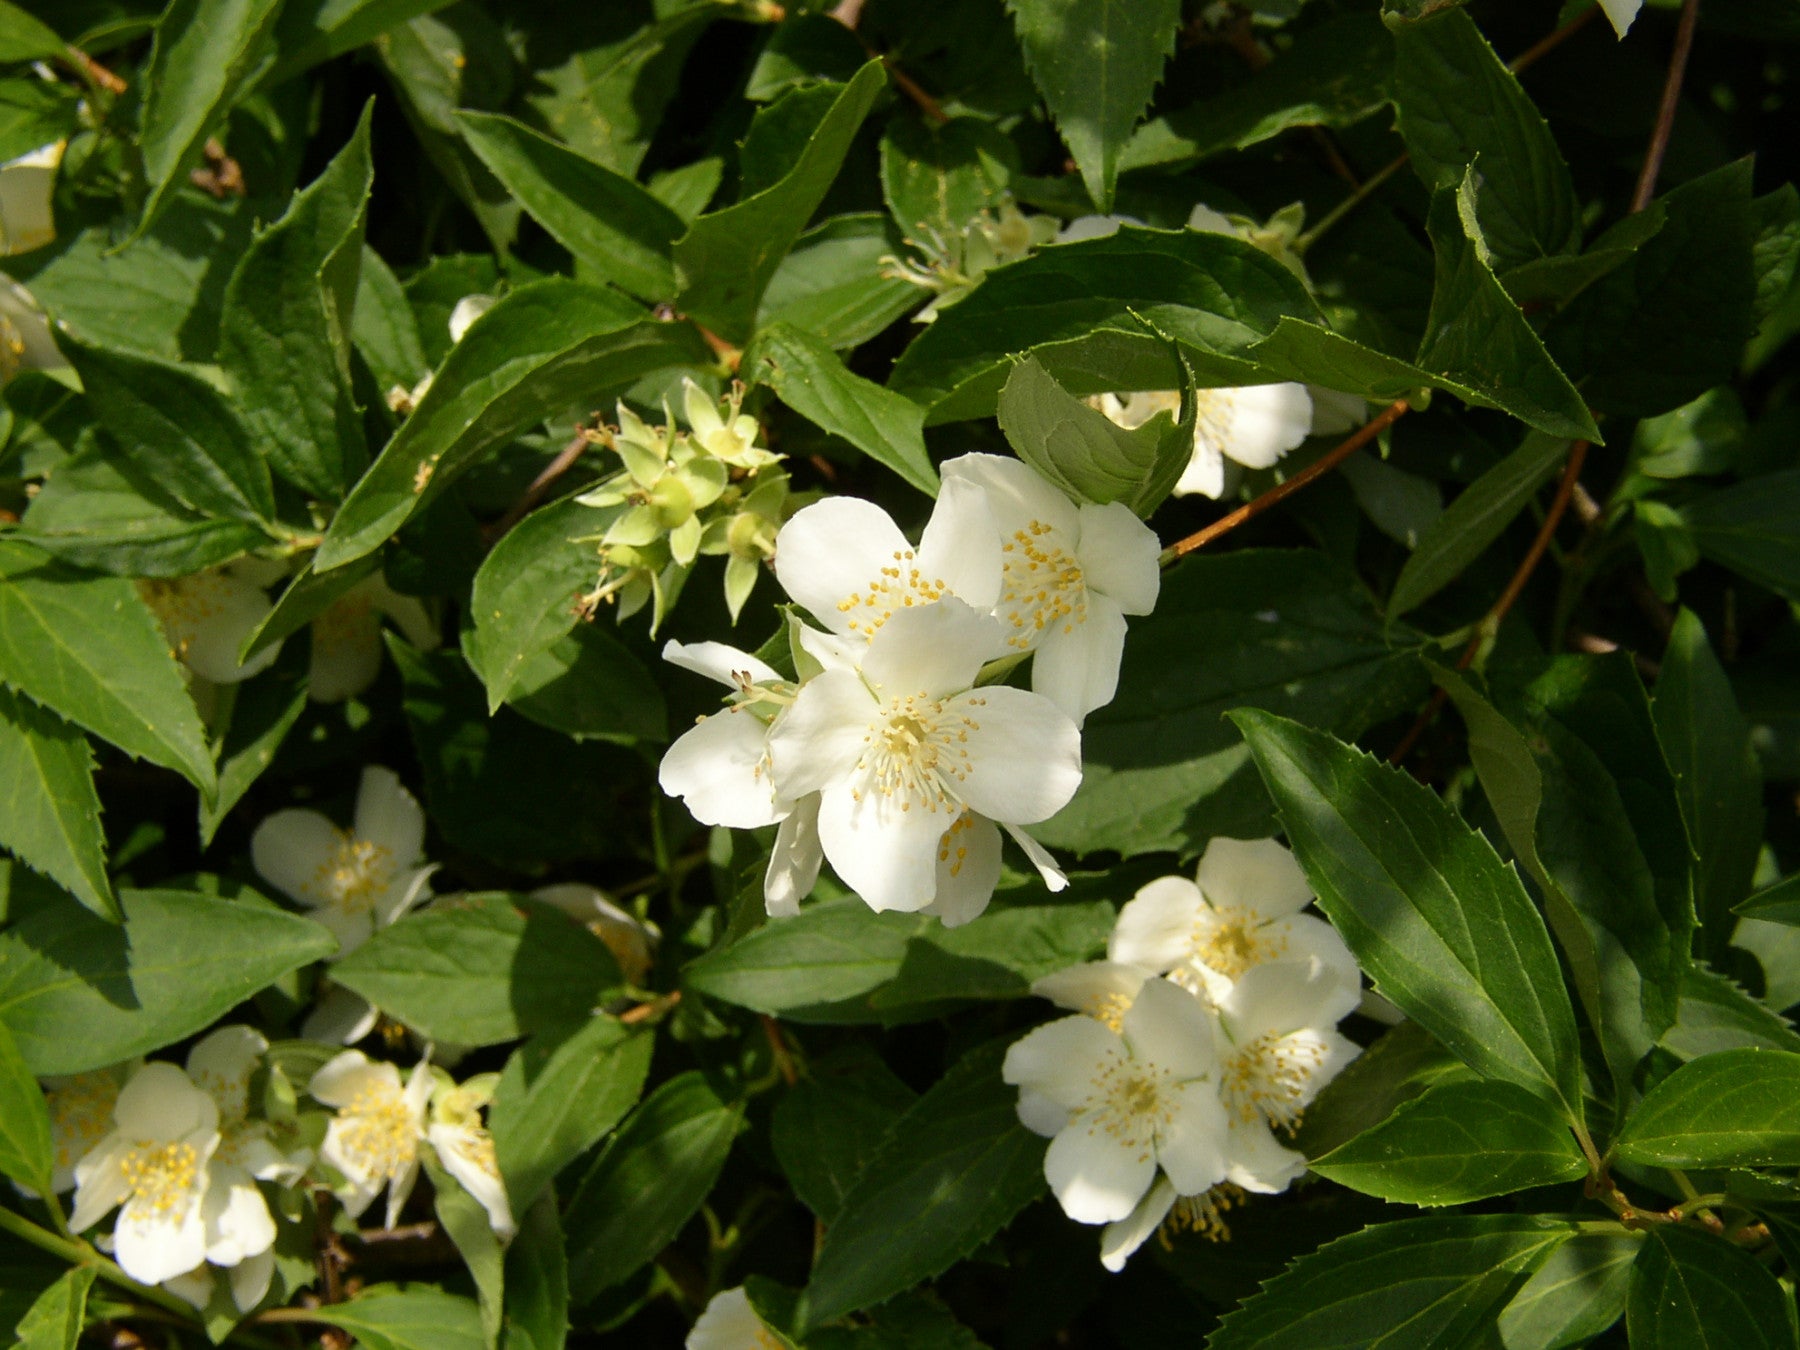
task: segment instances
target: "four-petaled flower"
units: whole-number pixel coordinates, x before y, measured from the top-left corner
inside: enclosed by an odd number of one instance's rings
[[[359,1051],[347,1050],[327,1062],[312,1076],[307,1089],[316,1100],[337,1109],[320,1148],[320,1158],[338,1171],[345,1180],[334,1190],[348,1215],[359,1217],[386,1187],[387,1193],[385,1227],[392,1228],[416,1181],[420,1165],[419,1145],[427,1136],[426,1111],[436,1085],[429,1064],[421,1060],[403,1084],[396,1065],[371,1061]]]

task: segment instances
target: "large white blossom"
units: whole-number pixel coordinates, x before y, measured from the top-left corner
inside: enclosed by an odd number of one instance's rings
[[[768,732],[767,751],[776,798],[792,802],[818,792],[818,844],[841,878],[875,910],[921,910],[932,904],[946,883],[952,892],[979,863],[996,822],[1023,839],[1013,827],[1046,819],[1069,800],[1080,781],[1079,730],[1048,698],[1003,686],[976,689],[975,678],[995,649],[996,621],[949,596],[915,607],[897,609],[876,628],[858,672],[829,668],[804,684]]]
[[[1123,503],[1076,505],[1029,466],[1013,458],[968,453],[942,465],[945,492],[966,483],[979,489],[1000,536],[1001,583],[994,607],[1011,651],[1033,653],[1032,686],[1079,723],[1088,713],[1110,701],[1116,691],[1128,616],[1151,612],[1160,590],[1159,543],[1154,533]]]
[[[1132,1214],[1161,1173],[1181,1193],[1201,1193],[1225,1178],[1227,1121],[1217,1079],[1220,1067],[1209,1013],[1190,993],[1162,979],[1147,980],[1116,1029],[1090,1016],[1073,1016],[1039,1027],[1011,1046],[1003,1064],[1004,1080],[1021,1088],[1018,1115],[1028,1129],[1052,1139],[1045,1158],[1045,1176],[1068,1217],[1087,1224],[1114,1223]]]
[[[1195,882],[1173,875],[1146,884],[1121,910],[1108,944],[1108,958],[1167,976],[1214,1003],[1224,1000],[1234,982],[1255,966],[1277,959],[1317,959],[1353,998],[1360,992],[1360,975],[1354,957],[1333,926],[1304,912],[1314,896],[1290,850],[1273,840],[1213,838],[1200,859]]]
[[[312,1076],[307,1089],[313,1097],[335,1110],[318,1155],[344,1178],[334,1191],[350,1217],[359,1217],[385,1188],[387,1192],[385,1226],[392,1228],[417,1179],[420,1163],[419,1146],[427,1137],[427,1107],[436,1084],[429,1064],[421,1060],[403,1084],[399,1071],[392,1063],[371,1061],[359,1051],[346,1050],[327,1062]]]
[[[90,1228],[117,1206],[120,1210],[112,1235],[114,1257],[130,1277],[151,1285],[195,1269],[207,1259],[208,1237],[205,1209],[211,1157],[220,1143],[218,1110],[211,1096],[198,1088],[178,1066],[151,1062],[138,1070],[120,1092],[113,1110],[114,1130],[81,1159],[75,1170],[77,1188],[70,1223],[75,1232]]]

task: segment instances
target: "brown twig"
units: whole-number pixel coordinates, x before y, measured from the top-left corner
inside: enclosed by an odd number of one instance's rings
[[[910,98],[928,119],[939,124],[946,123],[950,119],[937,100],[919,85],[886,55],[879,55],[879,59],[897,87]],[[869,47],[870,55],[878,55]]]
[[[1409,410],[1410,406],[1406,399],[1399,398],[1320,459],[1292,477],[1203,529],[1178,541],[1163,551],[1162,560],[1166,564],[1201,548],[1267,510],[1328,472],[1378,436]]]
[[[1697,21],[1699,0],[1684,0],[1652,136],[1632,199],[1631,212],[1635,213],[1644,209],[1654,197],[1657,182],[1671,135]]]
[[[1560,45],[1601,13],[1601,8],[1597,3],[1588,7],[1508,63],[1509,70],[1516,75],[1522,72]]]
[[[622,1023],[630,1025],[641,1023],[672,1009],[681,1001],[682,993],[679,989],[646,1003],[640,1004],[620,1014],[618,1020]]]
[[[71,45],[66,47],[66,58],[89,79],[115,96],[125,93],[129,87],[126,81],[77,47]]]
[[[1584,439],[1572,443],[1555,496],[1536,537],[1505,589],[1481,621],[1457,661],[1455,669],[1466,670],[1471,666],[1484,643],[1495,633],[1506,615],[1517,601],[1548,548],[1551,539],[1574,494],[1589,445]],[[1447,700],[1447,692],[1440,687],[1435,689],[1425,709],[1386,758],[1395,765],[1402,761],[1435,719]]]
[[[776,1067],[786,1085],[792,1088],[798,1081],[798,1072],[776,1019],[763,1013],[761,1020],[764,1032],[769,1042]]]
[[[526,515],[537,506],[553,484],[574,465],[592,442],[590,435],[584,428],[569,442],[532,481],[520,496],[488,531],[489,548],[515,526]]]

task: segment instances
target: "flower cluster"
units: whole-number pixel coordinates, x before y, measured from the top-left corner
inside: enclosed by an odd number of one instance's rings
[[[616,603],[621,620],[651,603],[653,632],[671,607],[700,555],[725,556],[724,595],[734,620],[748,598],[764,564],[773,555],[776,535],[790,507],[788,475],[777,467],[782,457],[758,443],[762,431],[755,419],[741,412],[743,390],[736,386],[721,406],[690,380],[684,381],[683,409],[688,429],[680,430],[665,405],[663,425],[649,425],[622,403],[616,407],[620,425],[591,434],[621,460],[623,467],[577,499],[582,504],[611,510],[610,524],[594,539],[601,558],[599,581],[579,603],[589,617],[602,602]]]
[[[394,1065],[370,1063],[359,1051],[343,1051],[313,1074],[307,1088],[313,1099],[333,1109],[316,1152],[299,1141],[320,1136],[295,1110],[292,1095],[268,1090],[286,1076],[265,1061],[269,1042],[251,1026],[220,1026],[193,1046],[183,1065],[135,1062],[44,1082],[56,1155],[55,1188],[75,1191],[70,1228],[84,1233],[118,1210],[111,1232],[97,1239],[129,1277],[163,1286],[202,1309],[214,1301],[216,1271],[225,1273],[232,1304],[240,1314],[257,1307],[271,1288],[279,1215],[292,1207],[271,1204],[261,1182],[289,1189],[312,1183],[330,1188],[351,1216],[360,1215],[384,1187],[388,1192],[387,1223],[391,1228],[417,1175],[423,1146],[486,1210],[495,1233],[510,1238],[513,1220],[480,1111],[492,1095],[496,1075],[481,1075],[462,1084],[422,1062],[403,1085]]]
[[[947,234],[931,226],[919,224],[906,241],[922,256],[918,259],[883,256],[882,275],[908,282],[934,293],[934,299],[914,317],[916,322],[927,323],[970,293],[990,270],[1021,259],[1056,236],[1056,218],[1044,215],[1025,217],[1009,199],[994,211],[981,210],[959,230]]]
[[[1106,958],[1038,980],[1034,991],[1079,1014],[1038,1027],[1009,1049],[1002,1074],[1021,1089],[1018,1114],[1028,1129],[1050,1138],[1045,1174],[1065,1212],[1078,1222],[1103,1225],[1102,1262],[1115,1272],[1146,1238],[1164,1224],[1222,1236],[1221,1213],[1243,1192],[1278,1193],[1305,1172],[1306,1159],[1284,1143],[1319,1090],[1359,1052],[1335,1027],[1360,1002],[1362,981],[1353,956],[1330,924],[1303,911],[1313,897],[1292,854],[1277,842],[1217,838],[1205,850],[1195,882],[1174,875],[1147,884],[1120,910]]]
[[[703,719],[672,746],[662,762],[661,784],[703,822],[736,828],[779,827],[764,890],[770,914],[793,914],[825,860],[874,910],[929,911],[951,924],[966,922],[985,908],[1000,873],[1000,829],[1013,836],[1054,889],[1065,883],[1054,862],[1020,827],[1044,820],[1066,804],[1080,782],[1080,721],[1115,693],[1127,615],[1149,613],[1159,586],[1156,538],[1125,506],[1073,503],[1026,465],[1003,457],[972,453],[944,464],[942,493],[916,548],[880,508],[853,498],[828,498],[797,513],[776,539],[775,571],[784,588],[821,626],[793,623],[789,636],[798,678],[789,681],[755,656],[715,643],[669,644],[664,657],[732,688],[726,712]],[[986,682],[1030,656],[1032,691]]]

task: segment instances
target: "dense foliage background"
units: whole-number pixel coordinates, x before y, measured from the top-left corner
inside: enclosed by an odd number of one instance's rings
[[[745,1284],[763,1343],[814,1347],[1257,1346],[1793,1346],[1800,1249],[1800,908],[1800,306],[1794,0],[1716,0],[1631,7],[1433,0],[796,0],[12,0],[0,13],[0,365],[0,1172],[0,1322],[30,1347],[361,1344],[380,1350],[678,1344],[714,1295]],[[981,918],[873,912],[828,870],[794,918],[764,913],[773,828],[708,828],[657,785],[669,741],[718,706],[718,685],[658,659],[663,641],[731,643],[791,681],[808,675],[771,562],[784,522],[819,499],[870,498],[917,538],[949,458],[1014,453],[1073,500],[1130,506],[1167,547],[1155,611],[1130,617],[1116,696],[1086,717],[1075,798],[1032,831],[1069,874],[1058,894],[1015,852]],[[1284,837],[1375,991],[1340,1028],[1364,1051],[1313,1100],[1291,1141],[1316,1166],[1282,1195],[1223,1194],[1227,1233],[1164,1230],[1114,1275],[1053,1197],[1001,1057],[1054,1011],[1031,983],[1104,953],[1120,906],[1221,839]],[[190,1094],[228,1042],[243,1048],[237,1107],[191,1109],[286,1159],[237,1180],[274,1221],[274,1242],[160,1286],[66,1201],[78,1155],[130,1116],[139,1059]],[[351,1092],[402,1094],[426,1176],[393,1214],[344,1168]],[[1318,434],[1253,455],[1220,388],[1306,384]],[[1169,495],[1197,443],[1211,443],[1223,496]],[[1140,429],[1100,394],[1176,390]]]

